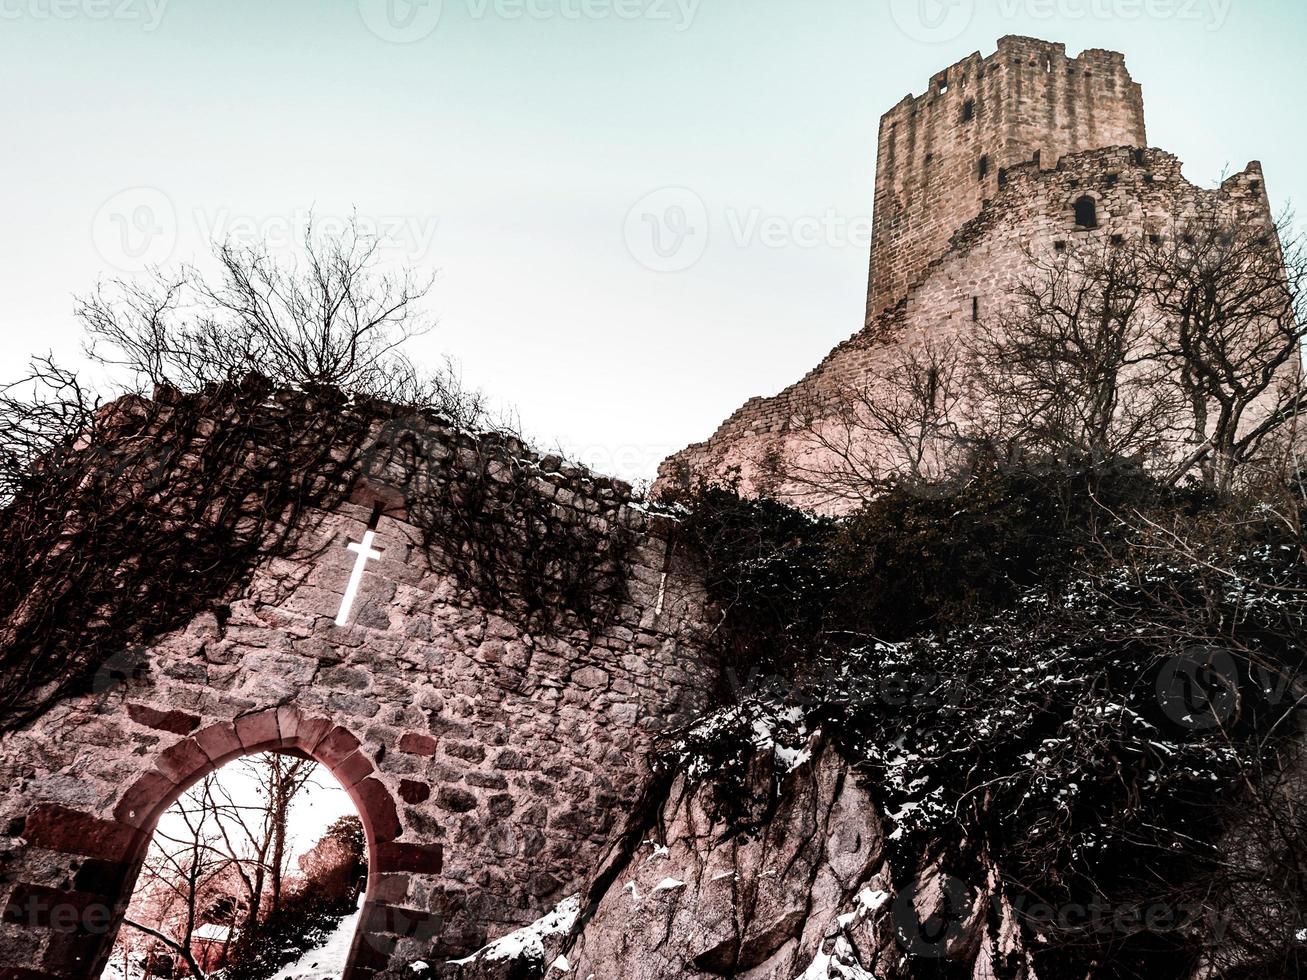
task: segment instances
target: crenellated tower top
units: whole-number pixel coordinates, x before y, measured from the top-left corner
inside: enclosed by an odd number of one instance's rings
[[[867,321],[900,301],[930,263],[943,254],[952,235],[998,193],[1006,168],[1032,161],[1051,170],[1064,155],[1111,146],[1147,147],[1142,89],[1130,76],[1121,53],[1092,48],[1071,59],[1064,44],[1010,35],[999,40],[997,52],[985,58],[977,52],[933,76],[925,94],[906,97],[881,117],[874,203],[874,225]]]

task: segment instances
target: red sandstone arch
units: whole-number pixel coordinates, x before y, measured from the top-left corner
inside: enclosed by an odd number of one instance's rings
[[[389,965],[389,950],[399,937],[418,935],[433,917],[425,912],[402,908],[412,874],[438,874],[442,864],[441,845],[400,842],[402,828],[394,800],[355,735],[326,718],[304,716],[292,705],[258,711],[196,731],[160,752],[151,768],[124,791],[113,811],[113,819],[103,819],[55,804],[39,804],[28,814],[23,835],[29,845],[80,858],[77,874],[63,889],[31,884],[25,893],[49,908],[108,908],[107,921],[97,928],[82,915],[77,926],[52,937],[66,961],[47,963],[55,969],[25,971],[31,977],[94,980],[103,968],[119,928],[158,819],[189,787],[234,758],[266,750],[306,755],[323,764],[344,787],[357,808],[366,833],[369,863],[365,904],[349,957],[345,980],[364,980]],[[55,932],[58,925],[31,915],[30,928]]]

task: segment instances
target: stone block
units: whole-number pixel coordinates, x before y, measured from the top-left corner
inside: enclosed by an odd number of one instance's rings
[[[145,705],[133,703],[127,705],[129,718],[137,724],[178,735],[188,735],[197,728],[201,720],[198,716],[175,710],[161,710]]]
[[[416,805],[422,803],[429,798],[431,790],[427,783],[408,779],[402,779],[400,784],[399,795],[407,804]]]
[[[237,719],[234,726],[236,734],[246,751],[276,746],[281,740],[276,708],[272,708],[244,715]]]
[[[406,732],[401,738],[399,744],[400,751],[420,756],[433,757],[436,753],[438,742],[436,738],[421,733]]]
[[[31,845],[55,851],[114,861],[123,861],[131,856],[138,839],[138,829],[125,823],[104,820],[54,804],[40,804],[32,809],[24,823],[23,836]]]
[[[243,753],[244,749],[233,725],[226,723],[219,723],[201,730],[193,736],[195,742],[208,758],[216,765],[220,765]]]
[[[153,820],[172,800],[179,791],[176,783],[157,770],[152,770],[144,775],[128,788],[114,810],[115,819],[132,827],[141,828],[149,826]]]
[[[443,847],[439,844],[424,844],[390,842],[381,844],[377,848],[377,873],[408,872],[418,874],[440,874],[443,869]]]
[[[402,827],[393,800],[383,784],[373,776],[360,781],[352,787],[351,792],[359,805],[360,817],[365,824],[373,841],[380,843],[391,842],[401,835]]]
[[[212,762],[194,738],[187,738],[163,751],[156,759],[156,765],[160,772],[174,783],[182,784],[212,768]]]

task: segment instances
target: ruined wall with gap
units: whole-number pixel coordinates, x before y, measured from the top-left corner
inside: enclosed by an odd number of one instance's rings
[[[367,828],[370,853],[369,891],[347,978],[358,980],[424,960],[441,976],[444,962],[529,921],[578,888],[619,832],[649,778],[648,753],[656,735],[702,709],[714,675],[697,644],[702,601],[694,563],[675,552],[666,519],[649,516],[632,502],[628,488],[550,459],[524,455],[533,485],[555,505],[556,528],[576,520],[627,532],[623,600],[609,621],[589,630],[562,614],[549,630],[479,601],[455,574],[433,568],[426,538],[409,518],[402,490],[411,475],[390,473],[360,484],[350,498],[328,512],[305,516],[309,527],[297,555],[265,561],[240,599],[103,666],[91,693],[62,700],[32,723],[0,739],[0,980],[98,977],[158,814],[189,785],[224,762],[256,750],[308,753],[328,767],[352,795]],[[344,627],[334,624],[356,556],[344,546],[360,540],[380,502],[376,544],[383,557],[368,564],[352,620]],[[429,466],[457,467],[477,439],[424,419],[414,423]]]
[[[811,372],[775,396],[751,399],[723,423],[711,437],[672,456],[660,466],[659,490],[689,485],[700,478],[720,482],[738,474],[742,492],[767,494],[804,506],[840,510],[842,505],[814,499],[811,488],[778,477],[777,471],[801,469],[817,473],[830,462],[811,436],[811,418],[822,418],[850,390],[874,384],[877,368],[892,362],[896,347],[919,347],[932,341],[965,336],[976,329],[974,318],[995,319],[1009,308],[1017,285],[1030,275],[1031,256],[1051,260],[1059,248],[1102,247],[1114,240],[1136,240],[1149,235],[1166,236],[1212,207],[1239,223],[1273,225],[1260,164],[1254,162],[1214,190],[1201,189],[1183,178],[1181,161],[1165,151],[1112,147],[1064,157],[1052,171],[1031,162],[1005,171],[1004,189],[952,237],[946,250],[929,265],[902,302],[836,348]],[[1075,202],[1086,195],[1096,201],[1098,225],[1090,230],[1076,225]]]

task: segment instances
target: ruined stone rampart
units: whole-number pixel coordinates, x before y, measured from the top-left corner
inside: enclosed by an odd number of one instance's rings
[[[1031,258],[1051,259],[1059,249],[1098,246],[1176,233],[1186,221],[1213,210],[1237,222],[1272,224],[1260,165],[1255,162],[1214,190],[1201,189],[1183,178],[1181,161],[1159,149],[1111,147],[1063,157],[1052,171],[1032,162],[1002,171],[1002,187],[979,214],[955,231],[941,255],[931,261],[897,306],[878,315],[872,323],[835,348],[815,369],[775,396],[751,399],[720,426],[711,438],[671,457],[660,468],[659,487],[670,488],[700,479],[725,480],[738,473],[743,491],[767,493],[802,504],[812,503],[806,490],[777,480],[776,460],[818,471],[823,461],[805,457],[814,452],[806,428],[848,390],[867,384],[879,367],[891,362],[896,347],[920,346],[931,340],[967,336],[980,320],[998,320],[1009,307],[1020,283],[1030,276]],[[1096,227],[1078,226],[1075,203],[1087,197],[1095,201]]]
[[[486,940],[532,920],[580,885],[617,836],[648,778],[648,754],[655,735],[697,713],[713,685],[695,642],[701,602],[694,563],[674,552],[665,521],[642,512],[624,486],[525,452],[515,462],[536,495],[549,501],[556,535],[577,522],[623,535],[620,601],[605,620],[585,626],[573,614],[521,616],[486,603],[432,547],[405,497],[414,476],[387,462],[331,509],[303,514],[305,533],[294,554],[271,557],[256,568],[241,596],[102,666],[89,693],[62,699],[33,722],[0,738],[0,908],[0,979],[96,978],[116,932],[157,817],[187,787],[229,759],[259,750],[299,752],[320,760],[347,787],[365,821],[370,857],[367,901],[350,961],[349,980],[428,962],[439,975],[445,958],[470,952]],[[477,450],[478,439],[425,419],[408,421],[422,466],[455,474]],[[356,557],[345,545],[360,541],[372,523],[380,558],[369,562],[347,626],[335,623]],[[524,485],[498,476],[491,466],[487,492],[520,495]],[[376,425],[370,444],[393,443],[393,421]],[[499,549],[496,561],[529,567],[533,557]]]

